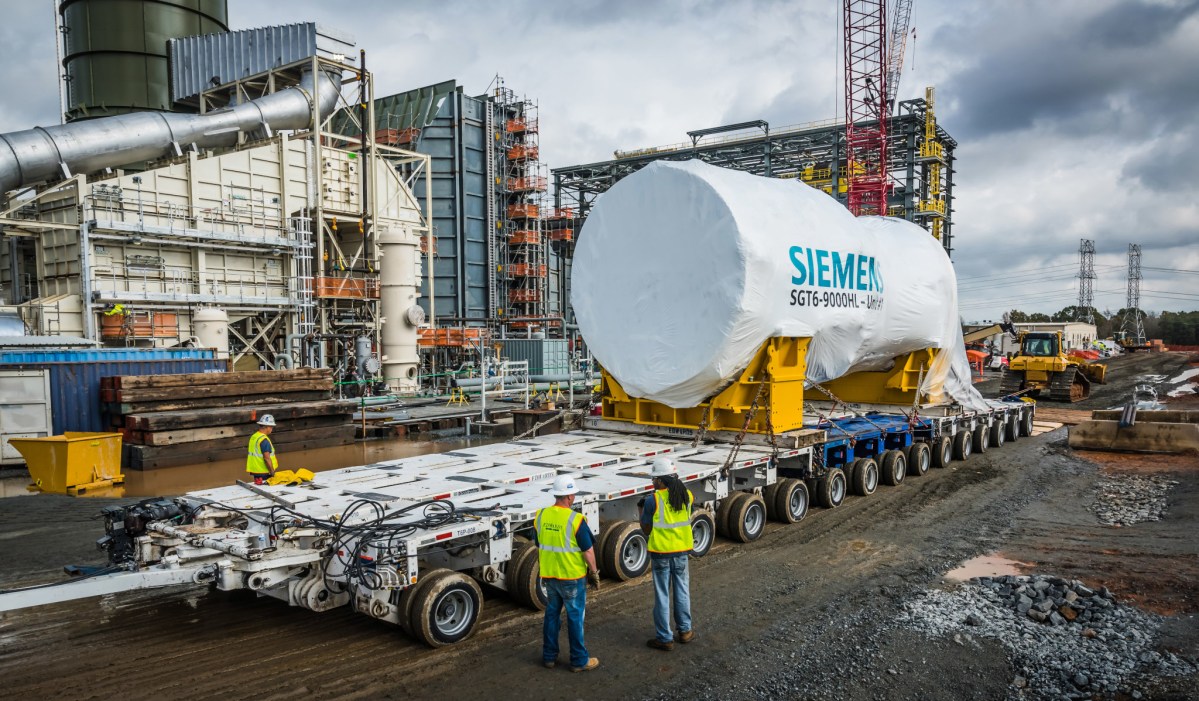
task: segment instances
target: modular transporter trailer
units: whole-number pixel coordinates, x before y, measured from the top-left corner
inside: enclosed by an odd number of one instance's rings
[[[514,600],[534,610],[546,606],[532,534],[536,511],[553,503],[547,489],[558,474],[573,474],[580,488],[575,505],[597,532],[596,554],[603,575],[623,581],[644,575],[651,561],[638,521],[640,501],[651,492],[650,464],[657,455],[675,459],[679,476],[695,495],[693,557],[705,556],[718,534],[742,543],[760,538],[768,519],[792,524],[806,517],[810,498],[827,509],[839,506],[850,492],[868,497],[880,483],[890,485],[1031,433],[1034,404],[1022,401],[990,401],[986,411],[970,412],[955,406],[923,409],[909,414],[890,407],[813,419],[811,427],[774,436],[713,434],[698,437],[681,430],[590,418],[580,430],[318,473],[312,482],[294,486],[235,485],[103,510],[106,534],[96,544],[108,554],[109,566],[65,583],[0,593],[0,611],[138,589],[187,584],[224,590],[247,589],[319,612],[347,605],[362,613],[399,626],[433,648],[455,643],[472,634],[483,610],[482,585],[507,591]]]

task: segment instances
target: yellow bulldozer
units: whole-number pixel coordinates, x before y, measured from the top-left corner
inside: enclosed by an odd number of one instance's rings
[[[1016,335],[1020,350],[1010,360],[1001,382],[1000,391],[1003,396],[1024,391],[1030,396],[1046,398],[1053,401],[1076,402],[1089,397],[1092,382],[1101,384],[1105,383],[1106,365],[1067,355],[1063,347],[1061,332],[1033,332],[1025,331]],[[1042,395],[1047,390],[1047,396]]]

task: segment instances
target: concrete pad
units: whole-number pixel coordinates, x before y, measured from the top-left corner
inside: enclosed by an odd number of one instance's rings
[[[1199,424],[1184,423],[1142,422],[1131,427],[1120,428],[1117,421],[1090,421],[1081,423],[1069,429],[1068,443],[1071,448],[1119,451],[1169,453],[1199,452]]]

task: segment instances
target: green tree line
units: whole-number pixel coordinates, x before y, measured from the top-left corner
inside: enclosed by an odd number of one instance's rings
[[[1165,345],[1199,345],[1199,311],[1148,313],[1140,311],[1142,322],[1147,338],[1161,338]],[[1028,313],[1013,309],[1008,313],[1013,323],[1062,322],[1071,321],[1079,317],[1077,306],[1071,305],[1051,315],[1043,313]],[[1132,310],[1121,309],[1113,314],[1110,310],[1105,314],[1097,310],[1093,310],[1098,338],[1110,338],[1115,331],[1119,331]]]

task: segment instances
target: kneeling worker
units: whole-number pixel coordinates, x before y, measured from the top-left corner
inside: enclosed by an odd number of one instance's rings
[[[651,474],[654,488],[653,499],[645,499],[640,521],[642,530],[647,536],[652,565],[655,600],[653,614],[657,637],[646,641],[649,647],[666,651],[673,650],[674,642],[689,643],[694,638],[690,608],[688,563],[690,554],[694,547],[691,520],[694,497],[678,478],[676,465],[672,459],[661,456],[652,463]],[[677,638],[671,633],[671,593],[673,593],[673,617],[678,630]]]
[[[571,671],[578,672],[592,670],[599,666],[599,659],[589,656],[584,640],[584,619],[586,600],[585,580],[598,591],[599,579],[594,549],[594,537],[583,515],[571,509],[578,489],[572,477],[564,475],[556,478],[550,491],[555,498],[554,505],[541,509],[535,519],[540,575],[546,588],[547,600],[543,628],[543,665],[547,668],[554,668],[557,662],[562,610],[566,612]]]
[[[267,479],[273,476],[278,469],[278,463],[274,449],[269,437],[277,423],[271,414],[264,414],[257,422],[259,429],[250,437],[246,467],[246,472],[253,478],[256,485],[265,484]]]

